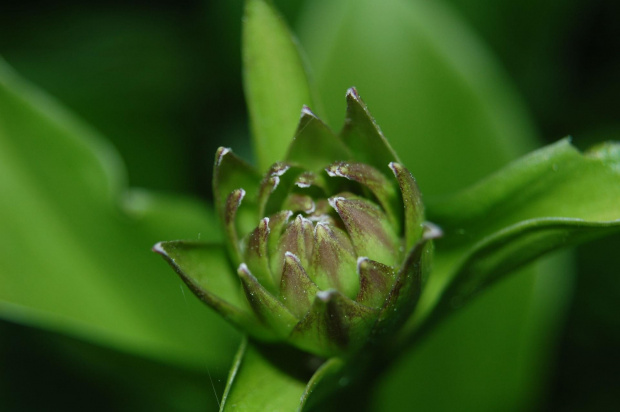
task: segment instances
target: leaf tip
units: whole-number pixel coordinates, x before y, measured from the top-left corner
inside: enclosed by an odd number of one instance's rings
[[[317,119],[318,118],[314,112],[306,105],[303,105],[301,110],[300,119],[303,119],[309,117],[315,119]]]
[[[357,260],[357,273],[360,274],[362,269],[367,265],[368,265],[369,258],[364,256],[359,256]]]
[[[424,240],[428,240],[437,239],[443,237],[443,233],[442,229],[438,226],[430,222],[425,222],[424,225],[424,229],[423,238]]]
[[[359,100],[359,94],[356,88],[355,87],[351,87],[347,90],[346,94],[346,98],[349,99]]]
[[[316,294],[316,298],[326,303],[330,302],[333,297],[337,294],[337,291],[333,289],[329,289],[329,290],[322,291],[318,291]]]
[[[167,256],[167,254],[162,245],[165,242],[158,242],[153,246],[151,250],[154,252],[163,256]]]
[[[225,156],[232,151],[232,149],[227,147],[219,147],[216,152],[216,166],[220,166],[224,157]]]

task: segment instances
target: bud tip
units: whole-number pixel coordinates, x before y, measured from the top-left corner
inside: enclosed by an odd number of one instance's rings
[[[443,232],[441,228],[438,226],[430,222],[425,222],[424,225],[424,232],[423,236],[425,240],[435,239],[439,238],[443,236]]]
[[[357,273],[359,274],[361,273],[361,269],[368,264],[369,258],[364,256],[360,256],[357,260]]]
[[[249,269],[246,264],[247,263],[241,263],[239,266],[237,271],[240,277],[244,278],[248,278],[253,277],[253,276],[249,270]]]
[[[224,147],[220,147],[217,152],[217,156],[216,165],[219,166],[221,165],[222,160],[224,156],[230,152],[231,152],[231,148]]]
[[[304,116],[309,116],[313,118],[317,118],[317,117],[307,105],[303,105],[301,112],[301,118],[306,117]]]
[[[316,293],[316,297],[318,298],[324,302],[329,302],[334,294],[335,296],[336,291],[332,289],[328,289],[330,290],[320,291]]]
[[[338,211],[338,202],[346,200],[345,198],[340,196],[336,196],[336,197],[329,198],[328,201],[331,207],[337,211]]]
[[[289,251],[286,251],[285,254],[285,259],[287,260],[291,260],[301,265],[300,259],[293,253]]]
[[[346,95],[346,97],[349,97],[357,100],[358,98],[359,100],[359,95],[355,87],[351,87],[347,90]]]
[[[158,242],[152,247],[152,251],[159,254],[164,255],[166,255],[166,253],[162,246],[162,242]]]

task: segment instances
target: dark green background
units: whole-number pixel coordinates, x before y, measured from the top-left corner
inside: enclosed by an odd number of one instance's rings
[[[116,146],[125,160],[130,186],[196,195],[209,202],[213,152],[220,145],[231,146],[251,160],[247,142],[248,129],[241,85],[240,34],[241,1],[167,2],[131,2],[109,1],[104,3],[24,1],[0,7],[0,53],[20,74],[54,96],[107,137]],[[496,55],[533,114],[541,135],[551,142],[569,134],[582,149],[600,141],[620,138],[620,4],[612,0],[541,2],[533,1],[451,0],[455,8]],[[134,358],[71,339],[0,322],[0,406],[9,410],[56,409],[72,406],[97,410],[169,409],[192,410],[213,401],[211,380],[149,361]],[[620,295],[620,238],[616,237],[579,248],[577,256],[578,278],[546,398],[540,406],[544,410],[606,410],[619,407],[620,367],[620,312],[617,302]],[[293,28],[304,2],[282,1],[275,1]],[[212,371],[214,386],[221,392],[227,371]],[[174,396],[158,388],[173,388]]]

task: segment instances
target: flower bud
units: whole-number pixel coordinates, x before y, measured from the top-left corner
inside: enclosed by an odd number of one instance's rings
[[[287,342],[305,351],[326,357],[354,352],[367,344],[378,342],[397,329],[415,308],[422,286],[431,251],[430,240],[440,235],[440,230],[424,221],[424,211],[417,185],[411,174],[399,161],[353,88],[347,94],[347,117],[343,131],[337,136],[307,108],[303,109],[297,132],[284,161],[274,164],[262,178],[228,149],[221,148],[217,151],[214,173],[214,188],[216,205],[225,230],[230,257],[236,268],[245,304],[233,309],[244,314],[242,323],[226,312],[228,307],[203,299],[240,328],[257,339]],[[193,282],[192,289],[200,296],[208,294]]]

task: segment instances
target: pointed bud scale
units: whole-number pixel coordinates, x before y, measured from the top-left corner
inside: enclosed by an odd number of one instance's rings
[[[271,167],[261,183],[258,195],[258,208],[259,216],[264,216],[268,201],[271,195],[277,188],[279,186],[281,177],[290,169],[290,165],[282,162],[278,162]]]
[[[293,314],[299,318],[303,318],[310,308],[314,297],[320,290],[317,286],[308,276],[298,257],[292,253],[286,251],[285,259],[280,286],[280,296],[283,303]]]
[[[298,322],[298,320],[280,301],[266,290],[250,272],[246,264],[242,263],[238,269],[238,274],[242,284],[247,299],[258,318],[274,332],[278,337],[286,337]]]
[[[428,264],[423,260],[428,259],[432,246],[431,240],[441,237],[442,233],[440,229],[433,224],[425,225],[423,237],[416,244],[408,254],[404,262],[397,275],[395,283],[390,291],[377,321],[376,332],[379,335],[387,333],[401,326],[418,302],[422,288],[425,272],[428,268]]]
[[[335,138],[333,132],[320,120],[316,116],[308,107],[304,106],[302,110],[300,121],[294,138],[289,148],[286,158],[288,162],[298,164],[310,171],[315,172],[322,170],[325,165],[337,160],[344,160],[350,158],[350,153],[348,149],[339,138]]]
[[[400,250],[399,239],[393,228],[388,222],[382,211],[375,205],[368,201],[361,199],[348,199],[343,197],[330,198],[330,204],[337,212],[343,221],[358,256],[366,256],[371,259],[390,265],[396,266],[399,262]]]
[[[224,220],[225,230],[229,240],[229,247],[234,258],[239,262],[241,261],[241,253],[239,247],[239,238],[236,226],[236,221],[235,219],[237,212],[246,193],[243,189],[236,189],[231,192],[226,201]]]
[[[404,214],[404,220],[405,244],[406,250],[410,249],[422,235],[424,218],[424,209],[417,183],[409,171],[399,163],[391,162],[389,165],[398,181],[402,195]]]
[[[320,356],[333,356],[350,350],[354,350],[366,344],[366,339],[378,315],[378,310],[361,305],[348,298],[336,290],[330,290],[318,292],[314,300],[312,307],[308,313],[294,329],[290,336],[291,341],[297,344],[301,349],[312,350],[318,347],[321,348]]]
[[[250,267],[252,267],[252,273],[266,289],[273,293],[277,290],[273,281],[273,277],[269,267],[268,240],[270,232],[269,223],[270,218],[266,218],[262,219],[256,229],[250,235],[247,241],[247,246],[244,255],[244,262]]]
[[[385,138],[368,109],[355,88],[350,88],[347,92],[346,96],[347,104],[345,125],[341,133],[342,139],[353,153],[356,161],[365,163],[374,167],[380,171],[384,171],[388,163],[394,161],[399,161],[395,153]]]
[[[282,272],[286,252],[294,253],[300,260],[302,265],[307,267],[311,257],[314,245],[313,226],[312,222],[305,218],[301,215],[297,215],[295,219],[285,230],[280,237],[276,255],[272,257],[271,265],[272,271],[277,278],[275,280],[278,285],[280,281],[279,277]]]
[[[250,198],[254,197],[258,190],[258,184],[260,176],[253,168],[244,161],[238,157],[228,148],[220,147],[216,153],[213,173],[214,177],[213,184],[216,207],[221,219],[224,219],[224,213],[226,200],[232,191],[239,188],[244,188]]]
[[[153,247],[153,251],[161,255],[173,268],[183,281],[198,298],[216,311],[225,319],[258,339],[271,341],[276,339],[275,333],[260,323],[246,301],[239,299],[238,286],[233,282],[232,273],[221,273],[210,270],[212,266],[223,266],[219,263],[213,259],[225,260],[225,252],[216,250],[222,246],[215,246],[203,243],[184,241],[172,241],[168,242],[160,242]]]
[[[268,256],[270,257],[270,261],[274,261],[272,257],[276,255],[281,235],[284,229],[289,223],[290,218],[293,216],[293,212],[288,210],[283,210],[271,216],[269,220],[269,225],[270,233],[268,239],[267,245],[268,251]],[[277,274],[272,270],[273,279],[275,279]]]
[[[307,214],[311,214],[315,212],[316,206],[311,196],[293,193],[288,196],[286,200],[283,204],[283,208],[290,210],[294,212],[303,212]]]
[[[399,198],[394,183],[386,178],[383,174],[373,167],[363,163],[347,162],[340,161],[332,164],[325,169],[329,176],[336,177],[342,177],[359,183],[367,187],[378,200],[389,218],[391,224],[395,227],[400,227],[401,217],[402,212],[399,209]]]
[[[396,276],[395,270],[391,267],[369,259],[366,257],[359,257],[357,263],[357,271],[360,278],[360,290],[356,298],[356,301],[367,306],[378,308],[383,306],[390,290],[392,289]]]
[[[312,221],[336,222],[329,216],[332,211],[331,207],[326,199],[321,199],[315,202],[315,211],[307,217]]]
[[[225,222],[227,217],[227,201],[229,196],[232,191],[242,188],[245,194],[245,200],[242,207],[236,214],[237,223],[236,228],[240,238],[244,237],[254,229],[257,220],[256,216],[257,210],[256,211],[255,197],[258,191],[258,184],[260,176],[251,166],[237,156],[228,148],[220,147],[217,151],[214,168],[214,176],[213,185],[215,206],[221,222]],[[230,251],[238,245],[229,245]]]
[[[316,187],[325,190],[325,184],[324,180],[320,176],[315,173],[309,171],[305,171],[298,176],[295,182],[295,186],[302,189],[307,189],[312,187]]]
[[[309,274],[315,283],[322,289],[332,288],[341,291],[346,297],[353,297],[359,292],[359,281],[356,271],[356,260],[353,247],[348,237],[344,232],[337,228],[327,224],[320,222],[316,224],[314,232],[314,247],[311,264],[311,270]]]

